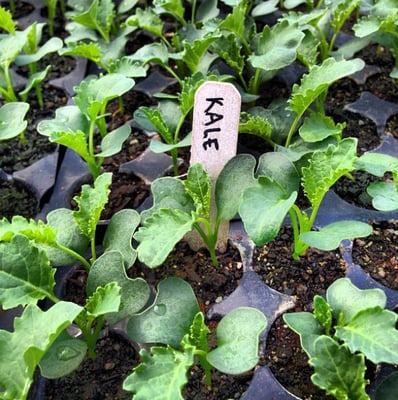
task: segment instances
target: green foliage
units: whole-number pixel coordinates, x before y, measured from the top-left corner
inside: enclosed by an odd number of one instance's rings
[[[107,104],[114,99],[119,99],[134,86],[134,80],[117,73],[103,75],[98,77],[90,77],[82,82],[75,88],[76,94],[73,98],[75,106],[65,106],[58,108],[54,119],[43,120],[39,123],[37,128],[40,134],[49,137],[50,141],[61,144],[77,152],[87,163],[94,180],[99,176],[104,158],[118,153],[121,149],[124,142],[128,137],[132,129],[127,123],[108,133],[105,119]],[[95,152],[94,140],[97,128],[101,138],[101,152]]]
[[[154,198],[154,204],[151,209],[143,212],[142,217],[143,223],[134,236],[139,243],[137,249],[139,259],[151,268],[160,266],[177,243],[189,232],[194,228],[199,232],[210,252],[214,264],[217,265],[217,260],[215,254],[215,248],[218,236],[218,230],[220,218],[213,222],[210,215],[210,181],[207,173],[200,163],[190,166],[186,180],[182,182],[176,178],[159,178],[151,187]]]
[[[300,335],[301,344],[309,358],[309,362],[314,368],[314,373],[311,378],[315,384],[337,399],[357,399],[364,400],[369,398],[365,391],[368,382],[365,378],[366,365],[365,359],[375,363],[385,363],[396,364],[398,357],[397,347],[398,341],[398,332],[396,328],[397,317],[395,313],[385,309],[386,301],[386,294],[381,289],[370,289],[362,290],[355,287],[348,278],[340,278],[328,287],[326,294],[326,300],[316,295],[314,299],[314,313],[305,312],[291,313],[284,314],[284,320],[292,330]]]
[[[154,303],[142,313],[130,318],[127,329],[129,337],[135,340],[146,343],[163,343],[166,347],[152,346],[150,354],[146,349],[140,350],[141,362],[124,382],[123,388],[134,393],[134,398],[165,398],[182,399],[181,391],[187,380],[186,373],[193,363],[196,355],[207,375],[206,383],[211,384],[209,373],[212,366],[225,373],[240,374],[252,369],[258,363],[258,341],[260,333],[265,329],[267,321],[263,313],[255,309],[243,307],[235,309],[226,315],[218,324],[217,333],[218,347],[210,352],[207,337],[209,331],[204,322],[204,316],[199,310],[198,304],[190,286],[184,281],[178,278],[168,278],[160,282]]]

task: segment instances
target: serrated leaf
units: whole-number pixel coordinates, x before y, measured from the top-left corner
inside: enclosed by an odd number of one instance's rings
[[[240,116],[239,132],[246,133],[258,136],[268,141],[271,137],[272,127],[269,121],[265,118],[259,115],[254,115],[246,112],[242,112]]]
[[[51,267],[47,256],[44,251],[39,249],[25,236],[17,234],[8,242],[0,243],[0,303],[3,309],[8,309],[20,305],[35,304],[41,299],[48,297],[52,299],[55,297],[53,291],[55,284],[54,275],[56,270]]]
[[[87,59],[93,62],[98,65],[101,63],[101,50],[98,43],[93,42],[85,43],[68,43],[68,46],[59,50],[59,54],[65,56],[73,56],[82,57]]]
[[[318,151],[314,152],[310,160],[309,166],[302,168],[302,183],[304,191],[312,206],[318,206],[326,193],[330,188],[338,179],[354,169],[354,162],[356,159],[356,154],[357,140],[354,138],[346,138],[339,142],[337,146],[330,145],[326,151]]]
[[[98,317],[110,313],[116,312],[119,310],[120,302],[120,286],[115,282],[110,282],[105,285],[97,287],[94,293],[92,293],[86,302],[85,308],[90,316],[97,318]]]
[[[342,132],[346,125],[345,123],[339,123],[335,124],[332,118],[318,113],[312,113],[309,117],[305,118],[302,124],[299,129],[299,133],[301,138],[306,142],[312,143],[321,141],[330,136],[335,136],[341,138]]]
[[[263,31],[259,38],[255,54],[248,57],[248,60],[253,67],[268,71],[279,70],[289,65],[295,61],[297,56],[297,50],[305,34],[299,29],[297,25],[292,25],[283,20],[271,27],[265,26]]]
[[[133,236],[139,243],[137,249],[139,260],[151,268],[159,267],[165,260],[176,244],[183,238],[185,234],[191,231],[194,222],[191,215],[179,209],[162,209],[155,212],[150,216],[144,220],[143,224]]]
[[[12,34],[14,33],[17,25],[17,23],[13,21],[12,15],[11,12],[2,6],[0,6],[0,27],[9,33]]]
[[[80,366],[87,352],[87,346],[84,340],[79,339],[69,336],[67,332],[63,331],[57,338],[46,352],[41,360],[39,364],[41,376],[50,379],[56,379],[69,374]]]
[[[125,56],[114,60],[110,60],[108,64],[108,72],[111,73],[121,74],[121,75],[132,78],[139,77],[146,77],[147,75],[148,66],[145,66],[140,62],[132,60],[127,56]]]
[[[152,346],[150,355],[144,348],[140,352],[142,362],[134,369],[133,373],[126,378],[123,384],[123,389],[134,393],[134,400],[145,400],[149,399],[156,400],[184,400],[181,393],[182,387],[187,383],[187,378],[186,374],[189,368],[193,365],[194,359],[194,346],[186,347],[183,352],[174,349],[170,347],[164,347]]]
[[[123,144],[129,136],[131,132],[131,126],[127,123],[112,131],[106,134],[101,143],[101,149],[102,151],[96,154],[96,157],[109,157],[118,153],[121,151]]]
[[[314,357],[310,359],[310,363],[314,368],[315,372],[311,378],[312,382],[332,396],[339,400],[368,400],[369,398],[365,390],[365,386],[367,382],[365,379],[365,372],[366,368],[363,354],[352,354],[345,345],[340,345],[330,337],[323,335],[316,340],[314,345],[315,351]]]
[[[293,313],[287,313],[283,314],[283,319],[290,329],[297,333],[300,337],[301,346],[307,354],[309,358],[313,357],[315,355],[315,351],[314,344],[316,339],[321,336],[322,332],[322,326],[318,320],[309,312],[297,312]]]
[[[337,5],[333,10],[333,17],[331,20],[331,27],[333,28],[334,32],[338,33],[341,29],[347,19],[360,4],[360,0],[343,0],[345,1],[340,1]]]
[[[232,33],[226,36],[222,36],[214,41],[211,46],[213,51],[217,53],[225,62],[239,74],[242,74],[245,66],[245,60],[241,53],[241,46],[238,38]]]
[[[289,101],[289,108],[298,115],[302,115],[307,108],[313,103],[318,96],[322,93],[334,82],[340,79],[356,72],[360,70],[364,67],[364,63],[362,59],[342,60],[338,61],[333,58],[328,58],[321,63],[321,65],[316,65],[311,68],[308,74],[305,74],[302,78],[300,84],[293,84],[292,95]]]
[[[367,289],[363,290],[358,288],[347,278],[340,278],[331,284],[327,290],[326,295],[327,302],[329,303],[332,308],[334,318],[340,320],[337,322],[341,325],[348,323],[360,311],[368,308],[379,307],[384,308],[386,305],[386,294],[380,289]]]
[[[303,242],[312,247],[326,251],[337,249],[343,240],[365,237],[370,235],[374,229],[368,224],[360,221],[350,220],[346,220],[342,221],[338,221],[325,226],[317,231],[312,231],[301,233],[300,238]]]
[[[184,16],[185,10],[181,0],[154,0],[153,5],[157,7],[164,12],[170,13],[176,17],[178,21],[185,21]]]
[[[75,103],[85,115],[89,116],[90,120],[95,120],[97,118],[98,114],[106,105],[112,99],[120,97],[131,89],[135,83],[133,79],[124,76],[120,74],[107,74],[94,79],[84,80],[76,87],[75,86],[76,95],[73,99]]]
[[[190,328],[188,339],[189,343],[194,346],[198,349],[203,350],[206,354],[208,351],[208,341],[207,336],[212,331],[206,326],[204,316],[202,312],[198,312],[195,316]]]
[[[33,375],[36,367],[45,353],[50,347],[57,337],[78,315],[82,308],[74,303],[60,301],[45,312],[41,311],[37,305],[28,305],[25,309],[21,317],[14,319],[14,332],[9,332],[5,330],[0,330],[0,387],[4,390],[1,394],[3,399],[12,400],[16,399],[24,400],[28,397],[29,388],[33,381]]]
[[[324,298],[318,295],[316,295],[313,302],[314,304],[314,316],[317,320],[322,325],[325,330],[326,334],[330,335],[329,334],[332,324],[332,310],[330,306]]]
[[[152,33],[159,37],[162,37],[164,25],[162,20],[158,14],[150,7],[144,9],[138,8],[136,9],[135,14],[131,16],[126,20],[126,24],[131,26],[135,26]]]
[[[94,236],[96,231],[96,227],[100,219],[101,213],[108,201],[108,195],[110,191],[109,187],[112,180],[112,173],[103,173],[94,181],[94,187],[87,185],[82,185],[81,190],[81,195],[73,197],[78,206],[78,210],[73,211],[73,215],[83,235],[84,235],[91,240]]]
[[[187,193],[193,200],[197,210],[207,219],[211,218],[210,217],[210,208],[211,188],[211,184],[210,179],[208,174],[200,163],[196,163],[189,167],[187,177],[183,184]]]
[[[161,281],[158,286],[157,295],[154,303],[140,314],[131,317],[128,322],[127,329],[127,333],[132,340],[144,343],[158,343],[167,344],[175,347],[179,346],[184,336],[190,332],[190,328],[195,316],[199,311],[199,307],[194,293],[191,287],[188,283],[181,279],[173,277],[169,277]]]
[[[88,295],[92,294],[98,287],[106,285],[109,282],[115,282],[120,288],[120,306],[117,312],[113,312],[105,316],[109,323],[114,324],[141,311],[149,300],[150,294],[150,289],[147,283],[141,278],[132,279],[127,276],[121,253],[115,250],[107,251],[95,261],[90,269],[87,281],[86,290]]]
[[[30,105],[24,102],[14,102],[10,103],[6,103],[0,107],[0,141],[13,138],[17,136],[21,133],[26,129],[28,123],[25,119],[26,113],[28,112]]]
[[[48,226],[52,228],[56,235],[55,240],[56,243],[61,245],[76,252],[83,257],[89,243],[89,239],[82,234],[73,216],[72,210],[63,208],[59,208],[48,213],[46,218]],[[76,258],[65,252],[54,247],[42,246],[43,250],[46,252],[51,264],[52,265],[58,267],[71,265],[76,262]]]
[[[170,129],[164,117],[161,112],[158,108],[152,108],[144,106],[140,106],[134,113],[134,120],[144,129],[151,132],[155,132],[159,133],[163,140],[168,144],[174,144],[174,139],[173,134]]]
[[[287,213],[296,200],[297,191],[287,195],[284,189],[276,182],[267,177],[260,177],[257,186],[246,188],[243,193],[242,203],[240,204],[239,213],[242,219],[246,231],[250,238],[254,241],[256,245],[261,246],[275,238],[279,231]]]
[[[245,307],[238,307],[231,311],[221,319],[217,326],[216,332],[218,344],[217,348],[208,353],[207,358],[208,362],[222,372],[230,374],[241,374],[255,367],[259,360],[258,349],[258,343],[261,332],[266,328],[267,320],[263,313],[255,308]]]
[[[359,351],[365,355],[367,359],[376,364],[383,362],[391,364],[398,364],[398,331],[395,327],[398,317],[395,313],[389,310],[385,310],[378,306],[374,307],[363,309],[354,315],[352,319],[345,326],[336,326],[336,337],[345,342],[350,349],[352,353]]]

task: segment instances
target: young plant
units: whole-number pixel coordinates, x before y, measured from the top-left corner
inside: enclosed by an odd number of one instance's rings
[[[90,77],[75,87],[76,95],[73,99],[76,105],[65,106],[58,108],[54,119],[41,121],[37,128],[40,134],[47,136],[53,142],[61,144],[73,150],[81,156],[87,163],[94,180],[99,176],[104,158],[118,153],[131,131],[131,126],[127,123],[108,133],[106,123],[106,107],[112,99],[121,99],[121,96],[132,88],[134,84],[134,80],[119,74],[108,74],[97,77]],[[101,139],[100,152],[96,153],[94,140],[97,128]]]
[[[283,315],[283,319],[292,330],[300,335],[301,345],[308,356],[310,365],[314,367],[314,374],[310,377],[313,383],[338,400],[348,399],[353,400],[365,400],[371,397],[365,392],[368,381],[365,377],[367,366],[366,362],[376,364],[382,363],[397,364],[398,360],[398,331],[396,327],[398,316],[392,311],[385,309],[386,303],[386,295],[381,289],[369,289],[361,290],[354,286],[348,278],[340,278],[328,287],[326,294],[326,299],[318,295],[314,296],[314,313],[307,312],[287,313]]]
[[[160,178],[153,182],[151,189],[153,194],[154,202],[153,207],[141,213],[142,225],[133,237],[138,241],[137,250],[139,259],[152,269],[161,265],[177,243],[189,232],[193,230],[198,232],[208,249],[214,265],[217,266],[216,247],[219,236],[219,228],[222,220],[229,221],[236,215],[230,211],[236,201],[234,196],[231,196],[230,191],[232,186],[227,188],[222,182],[216,184],[215,193],[215,199],[217,211],[214,219],[211,215],[210,207],[211,201],[211,183],[208,175],[199,162],[190,167],[185,181],[171,177]]]
[[[187,381],[186,372],[194,365],[196,357],[205,372],[206,380],[206,385],[211,386],[211,368],[215,368],[224,373],[231,374],[241,374],[255,367],[258,361],[258,348],[259,336],[266,326],[267,320],[263,313],[254,308],[244,307],[236,308],[230,312],[218,323],[216,332],[218,347],[210,351],[207,336],[211,332],[204,322],[204,315],[199,309],[199,305],[189,284],[179,278],[168,278],[160,282],[154,303],[143,312],[129,319],[127,327],[127,333],[132,340],[144,343],[159,343],[165,346],[152,346],[149,352],[145,347],[139,352],[142,361],[124,381],[123,388],[133,393],[136,399],[160,398],[173,400],[182,399],[182,389]]]
[[[136,253],[131,244],[132,235],[140,220],[136,210],[121,210],[111,218],[104,237],[102,254],[99,258],[93,252],[90,261],[84,258],[88,244],[95,236],[95,227],[105,203],[104,196],[110,183],[110,174],[104,174],[97,179],[95,187],[88,191],[86,186],[78,199],[79,210],[58,209],[48,213],[48,222],[29,220],[16,216],[10,221],[4,219],[0,221],[0,303],[3,310],[21,306],[25,307],[21,317],[15,319],[13,333],[0,329],[0,375],[1,399],[26,399],[36,366],[40,367],[42,375],[49,378],[59,377],[69,373],[79,366],[87,352],[91,358],[95,358],[95,345],[105,321],[114,324],[142,310],[150,298],[150,288],[142,278],[130,279],[125,273],[135,263]],[[72,264],[77,260],[88,269],[86,305],[82,306],[58,299],[54,292],[56,268]],[[70,336],[66,329],[73,321],[84,335],[80,339]],[[46,312],[37,307],[37,301],[47,299],[54,303]]]
[[[384,181],[371,183],[367,188],[367,193],[372,197],[372,204],[375,209],[382,211],[390,211],[398,209],[398,158],[382,153],[364,153],[355,163],[356,168],[367,172],[382,179],[386,173],[391,173],[392,181]]]
[[[250,155],[238,155],[227,163],[220,175],[219,181],[237,193],[234,207],[230,214],[239,212],[245,227],[246,232],[256,245],[261,246],[275,238],[288,214],[293,228],[294,240],[293,258],[298,259],[310,246],[324,250],[331,250],[337,248],[342,240],[350,238],[367,236],[373,231],[368,224],[357,221],[338,221],[323,227],[317,231],[311,231],[323,199],[327,192],[338,179],[354,170],[357,141],[353,138],[347,138],[333,144],[329,144],[325,150],[317,150],[313,152],[308,161],[308,165],[301,168],[301,174],[287,156],[282,153],[265,153],[260,157],[257,167],[255,158]],[[302,211],[295,203],[300,184],[311,206],[309,211]],[[234,186],[235,182],[239,182],[239,186]]]
[[[37,62],[49,53],[54,52],[62,48],[63,44],[61,39],[54,37],[50,39],[40,47],[41,34],[44,24],[40,24],[34,23],[23,31],[16,30],[16,25],[8,11],[0,6],[0,27],[4,29],[7,33],[0,37],[0,94],[6,102],[13,102],[18,101],[18,97],[15,91],[10,68],[13,63],[19,66],[29,65],[29,76],[24,90],[19,93],[21,100],[26,101],[30,91],[35,88],[39,104],[42,109],[44,107],[40,84],[46,77],[51,66],[47,66],[43,71],[37,72]]]
[[[198,73],[188,77],[183,80],[181,92],[175,96],[168,96],[160,101],[156,107],[150,107],[142,106],[137,109],[134,114],[134,120],[144,129],[150,132],[157,132],[161,137],[163,142],[156,140],[152,140],[150,146],[151,150],[156,153],[167,152],[169,151],[172,157],[174,175],[178,176],[178,148],[189,146],[191,142],[191,135],[187,134],[181,141],[181,133],[190,115],[194,105],[194,98],[196,91],[204,82],[213,80],[220,81],[226,80],[227,77],[214,74],[206,75]]]

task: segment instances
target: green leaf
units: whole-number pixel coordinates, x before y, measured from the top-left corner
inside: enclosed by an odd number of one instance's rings
[[[315,353],[314,343],[317,338],[321,336],[322,332],[322,326],[318,320],[309,312],[297,312],[293,313],[286,313],[282,316],[284,321],[289,327],[290,329],[299,334],[300,338],[301,346],[307,354],[309,358],[314,357]]]
[[[398,158],[392,156],[388,154],[380,153],[365,153],[356,160],[354,164],[355,168],[357,169],[366,171],[374,175],[379,177],[383,177],[386,172],[398,170]]]
[[[13,34],[15,31],[17,24],[17,23],[13,21],[12,15],[10,11],[5,8],[1,6],[0,7],[0,27],[9,33]]]
[[[218,343],[218,347],[207,355],[208,362],[222,372],[230,374],[241,374],[255,367],[259,360],[258,351],[258,342],[261,332],[266,328],[267,320],[263,313],[255,308],[245,307],[238,307],[231,311],[218,323],[216,332]]]
[[[246,112],[242,112],[240,116],[239,132],[246,133],[258,136],[266,140],[271,139],[272,127],[270,123],[267,119],[262,116],[258,115],[254,115]]]
[[[41,376],[50,379],[56,379],[69,374],[80,366],[87,352],[87,346],[84,340],[79,339],[69,336],[67,332],[63,331],[53,343],[44,355],[39,364]]]
[[[128,322],[127,329],[127,333],[132,340],[145,343],[157,343],[168,344],[174,347],[179,347],[183,337],[190,332],[190,328],[195,316],[199,311],[199,307],[194,293],[190,285],[182,279],[171,277],[163,280],[159,283],[156,299],[152,305],[140,314],[131,317]]]
[[[329,335],[330,330],[332,325],[332,310],[330,306],[324,298],[318,295],[316,295],[315,294],[313,304],[314,302],[314,316],[324,328],[327,335]]]
[[[283,20],[271,27],[266,25],[261,35],[258,40],[257,48],[254,55],[252,55],[247,59],[253,67],[268,71],[277,71],[291,64],[296,60],[297,54],[297,49],[301,42],[305,34],[299,29],[297,25],[292,25],[287,21]]]
[[[360,0],[343,0],[345,1],[340,1],[337,5],[333,10],[333,17],[331,20],[331,26],[336,34],[339,32],[347,19],[360,4]]]
[[[140,62],[132,60],[127,56],[122,57],[115,60],[110,60],[108,63],[108,72],[111,73],[121,74],[121,75],[132,78],[137,77],[146,77],[147,75],[148,66],[145,66]]]
[[[144,129],[151,132],[155,132],[159,133],[163,140],[168,144],[174,144],[174,136],[172,132],[160,110],[156,108],[152,108],[144,106],[140,106],[134,113],[134,119],[138,125],[139,125]]]
[[[85,307],[89,315],[95,318],[110,313],[119,311],[120,301],[120,286],[115,282],[110,282],[103,286],[98,286],[93,294],[87,299]]]
[[[22,54],[17,56],[15,60],[15,65],[22,66],[37,62],[47,55],[47,54],[52,53],[57,51],[63,47],[63,43],[61,39],[57,37],[52,37],[42,46],[33,54]]]
[[[353,353],[359,351],[365,355],[367,359],[376,364],[383,362],[391,364],[398,364],[398,331],[395,327],[398,317],[395,313],[389,310],[385,310],[378,306],[375,307],[363,309],[354,315],[347,325],[336,327],[336,337],[344,341]]]
[[[257,246],[261,246],[275,238],[277,235],[288,211],[294,203],[297,196],[297,191],[287,195],[284,189],[276,182],[267,177],[260,177],[257,186],[246,188],[243,193],[242,203],[239,208],[239,213],[242,219],[246,231],[250,238],[254,241]]]
[[[256,164],[256,160],[253,156],[246,154],[239,154],[228,161],[217,178],[215,190],[215,199],[217,207],[217,211],[221,219],[229,221],[238,213],[243,191],[248,187],[256,185],[257,181],[254,177],[254,172]],[[232,191],[234,195],[230,195]]]
[[[163,24],[162,20],[158,14],[151,8],[141,9],[142,8],[137,8],[134,15],[130,16],[126,21],[126,25],[135,26],[152,33],[159,37],[162,37],[163,31]]]
[[[366,368],[363,354],[351,354],[347,347],[339,344],[331,338],[323,335],[316,340],[314,345],[315,351],[314,357],[310,359],[310,363],[314,368],[315,372],[311,378],[312,382],[332,396],[339,400],[368,400],[369,398],[365,391],[365,386],[367,382],[365,379],[365,372]]]
[[[182,387],[187,383],[187,378],[186,374],[188,370],[194,363],[194,346],[186,347],[183,352],[174,349],[170,347],[164,347],[152,346],[150,355],[146,349],[139,350],[141,355],[142,363],[135,367],[133,373],[126,378],[123,384],[123,389],[134,393],[134,400],[145,400],[149,399],[156,400],[184,400],[181,393]]]
[[[321,228],[319,231],[314,231],[304,232],[300,234],[300,238],[303,242],[312,247],[326,251],[337,249],[343,240],[347,239],[351,239],[369,236],[373,231],[372,227],[368,224],[360,221],[350,220],[338,221]]]
[[[82,57],[91,61],[98,65],[101,63],[101,52],[100,48],[98,44],[94,42],[90,42],[88,43],[68,43],[67,47],[63,48],[58,51],[61,56],[73,56]]]
[[[212,43],[212,50],[218,54],[225,62],[239,74],[242,74],[245,66],[245,58],[241,54],[241,45],[238,38],[231,32],[228,36],[222,36]]]
[[[396,186],[394,183],[380,182],[376,182],[371,184],[367,188],[367,192],[372,198],[372,204],[375,209],[382,211],[392,211],[398,209],[398,194]]]
[[[30,75],[26,83],[25,89],[23,91],[19,92],[19,96],[20,94],[22,100],[26,101],[28,96],[28,94],[35,86],[36,85],[41,83],[47,76],[47,75],[51,68],[51,65],[48,65],[45,70]]]
[[[137,252],[132,246],[132,240],[133,234],[140,223],[140,217],[137,211],[130,209],[123,209],[114,214],[109,221],[105,234],[103,242],[104,252],[115,250],[119,251],[122,255],[126,270],[130,268],[135,262],[137,256]]]
[[[164,43],[160,42],[161,43],[152,43],[141,47],[133,54],[129,56],[132,60],[136,61],[140,61],[146,64],[153,62],[162,65],[168,65],[169,57],[168,49]]]
[[[167,209],[161,208],[145,219],[143,224],[135,234],[134,237],[139,243],[137,250],[139,260],[151,268],[159,267],[165,260],[176,244],[183,238],[185,234],[191,231],[194,222],[192,216],[179,209]]]
[[[112,99],[120,97],[131,89],[135,83],[133,79],[124,76],[120,74],[107,74],[96,78],[92,78],[88,80],[83,80],[76,88],[75,86],[76,95],[73,99],[75,103],[83,113],[88,116],[91,120],[95,120],[102,109],[104,109],[107,103]]]
[[[95,180],[93,188],[89,185],[82,185],[81,196],[75,196],[74,199],[78,206],[78,211],[73,211],[73,215],[82,233],[91,240],[94,236],[96,231],[96,227],[100,219],[101,213],[108,200],[108,195],[110,191],[109,187],[112,180],[112,173],[103,173]]]
[[[27,126],[27,122],[25,119],[26,114],[30,107],[28,103],[20,102],[13,102],[11,103],[6,103],[0,107],[0,141],[13,138],[24,132]]]
[[[25,236],[17,234],[12,238],[10,242],[0,242],[0,303],[5,310],[20,305],[35,304],[41,299],[48,297],[54,299],[53,289],[55,285],[54,275],[56,271],[50,265],[48,258],[45,252],[39,249]]]
[[[148,302],[150,295],[150,289],[147,283],[141,278],[132,279],[127,276],[121,253],[115,250],[105,252],[95,261],[90,269],[87,281],[86,289],[88,296],[96,291],[98,287],[104,286],[109,282],[115,282],[120,288],[120,306],[117,312],[112,312],[106,315],[106,318],[109,323],[114,324],[141,311]]]
[[[22,234],[32,240],[39,244],[53,245],[55,241],[55,232],[51,227],[47,225],[41,220],[36,221],[32,219],[27,219],[21,216],[13,216],[13,217],[10,223],[7,218],[3,218],[0,222],[0,241],[9,241],[17,234]]]
[[[324,151],[314,151],[308,167],[302,168],[302,183],[304,191],[312,206],[319,206],[325,194],[338,179],[354,169],[354,162],[356,159],[356,154],[357,140],[354,138],[346,138],[339,142],[337,146],[331,145]]]
[[[51,138],[52,134],[59,132],[65,132],[73,134],[79,131],[84,132],[88,132],[88,123],[87,119],[77,106],[70,105],[72,106],[65,106],[57,108],[55,112],[55,118],[47,120],[40,121],[37,128],[40,134],[47,136]]]
[[[332,308],[334,318],[338,320],[339,325],[343,325],[350,322],[355,315],[362,310],[369,308],[379,307],[384,308],[386,305],[386,294],[380,289],[367,289],[363,290],[359,289],[347,278],[340,278],[331,284],[327,290],[326,295],[327,302],[329,303]]]
[[[211,218],[210,217],[210,209],[211,187],[210,179],[208,174],[200,163],[197,163],[190,166],[188,170],[187,179],[183,183],[185,189],[188,194],[193,200],[197,210],[207,219]]]
[[[112,131],[106,134],[101,143],[101,152],[96,154],[96,157],[109,157],[118,153],[121,151],[123,144],[129,136],[131,132],[131,126],[127,123]]]
[[[3,400],[25,400],[28,394],[29,388],[33,381],[33,377],[35,369],[45,353],[50,347],[57,337],[76,317],[83,308],[73,303],[60,301],[45,312],[41,311],[37,305],[28,305],[25,309],[21,317],[14,319],[14,332],[9,332],[5,330],[0,330],[0,387],[4,390],[1,394]]]
[[[55,242],[78,253],[79,255],[83,256],[90,240],[82,234],[73,216],[72,210],[63,208],[59,208],[52,211],[47,214],[48,226],[52,228],[56,235]],[[71,265],[76,262],[76,258],[61,250],[56,249],[55,247],[43,246],[43,250],[45,250],[50,261],[51,265],[58,267]]]
[[[306,142],[312,143],[321,141],[330,136],[335,136],[340,139],[342,132],[346,125],[345,123],[339,123],[335,124],[332,118],[318,113],[312,113],[309,117],[305,118],[299,130],[300,137]]]
[[[167,144],[158,140],[152,139],[149,147],[152,152],[157,153],[163,153],[171,151],[173,149],[177,149],[190,146],[192,141],[192,136],[190,132],[185,138],[178,142],[173,144]]]
[[[189,338],[189,343],[196,347],[198,349],[202,350],[206,353],[208,353],[208,341],[207,337],[209,333],[211,333],[210,329],[206,326],[205,322],[205,318],[202,312],[198,312],[195,316],[191,326],[189,335],[188,340]]]
[[[169,14],[172,14],[179,22],[185,21],[184,17],[185,11],[184,7],[181,0],[154,0],[153,5],[158,8],[163,12],[165,12]]]
[[[19,53],[20,53],[27,42],[29,33],[33,26],[33,24],[23,31],[17,31],[16,30],[14,34],[6,35],[0,39],[0,65],[4,70],[8,69],[9,65],[13,62]]]
[[[300,84],[293,84],[292,95],[289,101],[290,109],[298,115],[302,115],[307,108],[313,103],[318,96],[326,90],[334,82],[342,78],[361,70],[364,66],[364,62],[360,59],[344,60],[337,61],[333,58],[328,58],[321,63],[321,65],[316,65],[311,68],[308,74],[305,74],[301,80]]]

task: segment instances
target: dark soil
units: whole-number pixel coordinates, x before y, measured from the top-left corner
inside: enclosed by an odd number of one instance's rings
[[[111,333],[98,341],[96,347],[96,359],[93,360],[87,357],[76,371],[67,376],[55,380],[47,381],[44,400],[57,400],[61,398],[67,400],[126,400],[131,399],[131,393],[125,392],[122,388],[122,382],[130,373],[132,369],[138,363],[138,354],[128,341],[120,335],[115,333]]]

